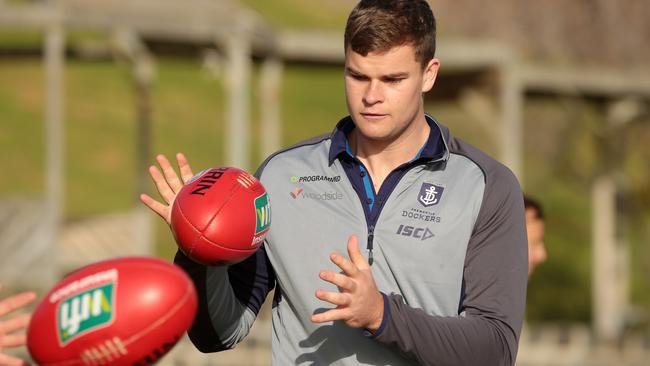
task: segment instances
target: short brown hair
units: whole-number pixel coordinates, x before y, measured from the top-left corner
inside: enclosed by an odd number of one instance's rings
[[[347,22],[344,39],[345,53],[350,47],[353,51],[365,56],[371,52],[378,52],[387,51],[394,47],[410,44],[414,46],[417,60],[425,67],[435,54],[435,47],[436,25],[435,18],[426,0],[361,0],[352,11]]]
[[[533,210],[535,213],[535,217],[541,220],[545,220],[544,213],[542,207],[542,205],[537,200],[532,198],[529,196],[524,195],[524,204],[525,210]]]

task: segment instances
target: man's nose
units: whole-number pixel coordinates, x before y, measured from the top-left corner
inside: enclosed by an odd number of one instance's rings
[[[368,85],[363,96],[363,100],[366,105],[373,105],[383,101],[383,94],[381,84],[379,81],[373,80]]]

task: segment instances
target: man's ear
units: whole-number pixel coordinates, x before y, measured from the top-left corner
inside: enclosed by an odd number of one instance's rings
[[[428,92],[433,86],[435,82],[440,66],[440,61],[436,58],[432,58],[424,69],[424,74],[422,88],[422,93]]]

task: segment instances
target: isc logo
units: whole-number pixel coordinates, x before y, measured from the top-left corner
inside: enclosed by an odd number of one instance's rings
[[[396,233],[404,236],[416,238],[421,240],[425,240],[434,236],[434,234],[427,228],[419,228],[411,226],[405,225],[400,225]]]
[[[73,339],[105,324],[110,323],[113,318],[113,305],[114,283],[109,283],[88,290],[72,296],[62,301],[59,307],[58,314],[58,331],[60,343],[64,345]]]

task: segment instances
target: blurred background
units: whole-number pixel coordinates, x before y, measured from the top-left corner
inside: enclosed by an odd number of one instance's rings
[[[138,203],[139,192],[156,193],[146,173],[157,153],[185,152],[195,171],[214,166],[234,165],[253,171],[270,152],[311,136],[329,132],[346,111],[343,89],[343,28],[355,1],[261,0],[62,0],[38,1],[0,0],[0,153],[5,174],[0,175],[0,280],[7,288],[0,295],[33,288],[43,295],[60,277],[82,265],[107,258],[128,255],[156,255],[171,260],[176,247],[166,225]],[[650,0],[573,0],[523,1],[431,0],[438,23],[438,52],[442,67],[435,87],[426,97],[426,110],[460,137],[498,158],[516,173],[524,190],[545,206],[547,259],[530,278],[526,322],[517,363],[521,365],[646,365],[650,356],[650,59]],[[185,340],[160,363],[171,365],[270,365],[270,320],[267,306],[248,339],[234,351],[200,356]]]

